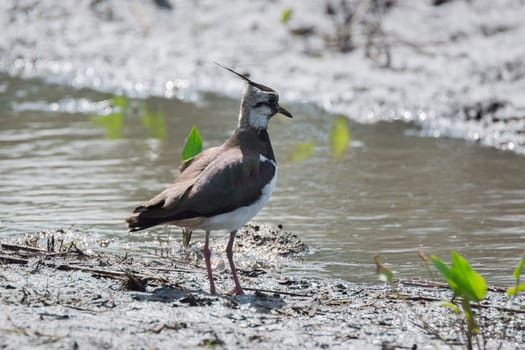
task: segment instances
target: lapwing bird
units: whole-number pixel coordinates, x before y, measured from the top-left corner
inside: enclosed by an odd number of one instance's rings
[[[292,114],[278,104],[279,98],[278,93],[269,87],[254,82],[247,77],[221,65],[219,66],[235,74],[246,82],[241,101],[238,125],[232,136],[221,145],[204,150],[194,157],[184,162],[180,167],[181,173],[172,185],[152,199],[137,207],[126,220],[130,232],[136,231],[163,224],[172,224],[181,227],[186,231],[200,229],[205,231],[205,239],[203,251],[209,280],[211,295],[216,293],[210,260],[209,237],[211,231],[225,230],[230,233],[226,251],[234,281],[236,295],[243,294],[233,259],[232,250],[236,232],[261,210],[273,191],[277,174],[277,165],[267,129],[270,118],[279,112],[292,119]]]

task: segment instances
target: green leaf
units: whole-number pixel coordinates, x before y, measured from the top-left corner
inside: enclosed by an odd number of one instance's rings
[[[513,275],[516,280],[519,280],[521,274],[523,270],[523,268],[525,264],[525,254],[523,254],[515,269],[513,273]]]
[[[202,151],[202,140],[199,132],[196,126],[193,126],[187,138],[181,155],[182,157],[182,161],[184,162],[198,154]]]
[[[454,250],[451,251],[452,263],[450,267],[443,263],[440,259],[435,256],[430,257],[435,265],[454,291],[455,296],[461,296],[461,304],[470,334],[478,334],[480,330],[470,306],[471,301],[478,301],[482,300],[486,293],[486,283],[482,276],[473,270],[467,260]]]
[[[348,120],[345,116],[341,115],[334,120],[331,131],[330,136],[330,140],[332,155],[335,159],[341,158],[346,152],[348,148],[350,139],[350,131],[348,125]]]
[[[292,8],[284,8],[281,12],[280,21],[282,24],[286,24],[288,22],[293,11]]]
[[[455,297],[456,296],[460,295],[460,290],[459,292],[458,287],[455,281],[452,273],[449,267],[444,263],[436,256],[432,254],[431,259],[433,263],[454,292]]]
[[[509,296],[514,295],[519,292],[524,291],[525,291],[525,283],[522,283],[516,286],[513,286],[507,289],[507,293]]]
[[[442,306],[450,308],[455,314],[459,314],[459,307],[450,301],[440,301],[435,303],[439,306]]]
[[[391,284],[393,283],[393,273],[390,269],[386,268],[381,268],[378,272],[378,277],[380,281]]]
[[[95,124],[106,129],[106,139],[117,139],[122,138],[122,132],[124,120],[123,112],[117,112],[106,115],[97,115],[91,116],[90,120]]]
[[[483,277],[473,270],[466,259],[454,250],[451,252],[452,258],[452,269],[455,274],[456,282],[462,291],[463,297],[467,297],[471,300],[477,301],[481,301],[484,297],[486,293],[486,283]]]
[[[431,258],[434,264],[454,292],[455,296],[461,296],[469,300],[479,301],[482,300],[486,293],[486,284],[484,278],[471,268],[467,260],[453,250],[451,252],[452,260],[452,264],[450,268],[434,255]]]
[[[525,284],[521,283],[520,282],[520,276],[523,270],[523,268],[525,264],[525,253],[524,253],[521,258],[513,272],[513,275],[516,280],[516,285],[507,289],[507,294],[511,296],[512,296],[521,291],[525,290]]]
[[[313,153],[315,145],[315,141],[311,140],[311,141],[301,143],[294,145],[292,151],[288,156],[288,160],[291,161],[302,161],[307,159],[311,157]]]
[[[393,284],[393,279],[394,275],[393,271],[384,265],[381,260],[380,255],[376,254],[374,257],[374,261],[376,265],[376,271],[378,275],[379,280],[380,280],[391,285]]]

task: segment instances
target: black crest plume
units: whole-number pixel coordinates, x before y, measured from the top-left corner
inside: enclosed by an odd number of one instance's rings
[[[220,67],[236,75],[250,84],[254,85],[258,85],[257,84],[244,75],[239,73],[228,67],[217,62],[213,62],[216,64]]]
[[[264,85],[254,82],[244,75],[235,71],[232,69],[221,64],[217,62],[213,62],[216,64],[220,67],[234,74],[240,78],[244,80],[249,84],[256,87],[261,90],[268,92],[275,93],[275,90],[272,89]]]

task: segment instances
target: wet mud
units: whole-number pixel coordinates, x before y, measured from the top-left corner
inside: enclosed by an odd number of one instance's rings
[[[135,96],[159,96],[197,101],[200,93],[212,91],[221,95],[238,96],[239,83],[232,77],[228,77],[211,62],[216,61],[245,70],[257,78],[262,77],[279,91],[284,102],[313,103],[330,112],[343,114],[362,123],[401,120],[414,123],[421,127],[421,135],[432,137],[456,137],[504,150],[525,153],[525,109],[522,96],[525,74],[523,37],[525,8],[523,2],[513,0],[441,1],[328,1],[290,2],[286,1],[252,2],[237,1],[228,7],[217,1],[177,2],[170,8],[155,5],[154,1],[135,3],[121,0],[64,2],[59,0],[31,1],[8,0],[0,2],[0,26],[4,29],[0,47],[0,72],[23,77],[37,77],[77,88],[85,87]],[[286,8],[292,13],[285,25],[278,19]],[[341,24],[341,15],[348,18]]]
[[[223,349],[255,348],[262,349],[316,348],[347,349],[412,349],[465,348],[462,318],[446,308],[437,305],[438,300],[451,300],[452,294],[442,283],[419,280],[397,282],[395,286],[354,284],[343,280],[288,275],[280,271],[288,259],[296,259],[309,250],[293,234],[269,225],[253,224],[243,229],[236,252],[241,261],[240,275],[247,295],[233,296],[227,292],[233,287],[230,273],[224,268],[216,267],[215,275],[220,295],[210,295],[203,261],[194,251],[198,251],[199,242],[192,242],[187,253],[164,259],[153,259],[139,256],[117,255],[100,250],[87,252],[76,247],[74,243],[31,246],[14,242],[2,242],[0,253],[0,348],[15,349],[38,347],[57,349],[105,348],[110,349],[218,348]],[[488,348],[519,349],[525,343],[525,299],[522,295],[510,300],[501,288],[491,288],[485,300],[474,308],[483,333],[477,339]],[[265,259],[275,264],[242,263],[243,256],[251,256],[252,261],[260,260],[254,251],[264,252]],[[220,237],[213,244],[219,250],[224,243]],[[271,260],[272,255],[279,256],[279,260]]]

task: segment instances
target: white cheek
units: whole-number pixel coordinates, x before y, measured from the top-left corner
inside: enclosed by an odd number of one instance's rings
[[[271,110],[267,107],[259,107],[256,109],[252,110],[250,114],[249,115],[249,122],[252,127],[259,128],[267,128],[269,119],[269,115],[271,115]]]

